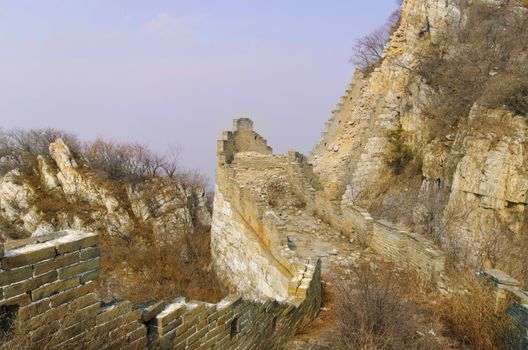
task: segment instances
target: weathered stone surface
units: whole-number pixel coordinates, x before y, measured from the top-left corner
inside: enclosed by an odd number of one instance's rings
[[[53,244],[59,254],[63,254],[94,246],[98,243],[99,239],[99,235],[94,233],[89,233],[74,231],[68,230],[70,231],[65,231],[66,235],[57,239],[49,241],[49,244]]]
[[[75,264],[75,263],[79,262],[79,253],[71,253],[69,254],[62,255],[55,258],[44,261],[33,265],[33,269],[36,276],[37,275],[53,270]]]
[[[132,309],[132,304],[126,301],[122,302],[108,306],[104,307],[102,312],[96,317],[96,324],[99,325],[103,324],[112,320],[131,311]]]
[[[141,319],[143,323],[150,321],[155,317],[162,312],[165,307],[165,302],[161,301],[157,301],[159,302],[153,302],[149,305],[147,305],[142,308],[142,315]]]
[[[0,271],[0,286],[3,286],[14,283],[30,278],[33,274],[33,270],[31,266],[26,266],[21,268],[5,271]]]
[[[100,267],[100,262],[99,258],[89,260],[85,261],[66,267],[58,269],[59,279],[64,280],[62,279],[66,279],[91,271],[96,270]]]
[[[100,249],[97,247],[91,247],[93,248],[89,248],[81,250],[80,255],[80,260],[87,260],[95,258],[100,256]]]
[[[2,260],[2,267],[5,269],[12,269],[30,264],[54,257],[56,255],[55,248],[52,244],[46,243],[40,243],[38,244],[30,245],[20,248],[6,252]]]
[[[78,300],[82,300],[81,297],[85,296],[94,291],[95,287],[95,283],[91,282],[92,283],[87,283],[62,292],[52,296],[50,300],[52,307],[56,307],[65,303],[74,301]],[[92,300],[93,296],[87,298],[88,300]]]
[[[48,297],[52,295],[75,287],[79,285],[79,278],[77,277],[66,280],[62,280],[53,282],[39,287],[31,292],[31,298],[33,301],[37,301],[43,298]]]
[[[481,273],[486,277],[499,284],[511,286],[517,286],[517,287],[521,285],[520,282],[508,275],[503,272],[503,271],[495,269],[483,269],[485,270]]]
[[[503,108],[490,108],[478,100],[465,115],[457,115],[459,121],[448,127],[443,126],[445,115],[437,115],[441,96],[435,81],[429,81],[421,74],[425,57],[436,49],[444,55],[439,60],[465,51],[464,43],[459,42],[456,34],[471,14],[466,2],[428,0],[419,1],[412,0],[403,2],[400,23],[386,47],[383,60],[375,70],[368,74],[358,71],[327,122],[319,143],[313,149],[310,158],[316,178],[320,180],[321,196],[326,203],[338,204],[345,194],[354,205],[375,208],[375,215],[400,223],[421,234],[432,233],[453,246],[465,247],[469,241],[474,259],[483,259],[491,241],[496,241],[495,258],[484,262],[487,266],[495,265],[524,279],[522,263],[510,263],[523,255],[521,244],[526,241],[527,223],[528,168],[526,146],[528,122],[525,116],[510,112]],[[407,146],[421,162],[414,171],[399,175],[390,167],[394,141],[389,136],[395,131],[400,132],[402,146]],[[526,20],[526,11],[520,11],[514,3],[501,2],[502,8],[509,7],[511,16],[521,21]],[[526,60],[524,51],[511,53],[508,64],[514,66]]]
[[[13,170],[0,178],[0,218],[11,224],[18,235],[43,236],[61,230],[79,230],[117,235],[133,232],[135,228],[135,220],[143,221],[159,239],[182,240],[184,232],[192,232],[195,227],[206,228],[210,225],[211,219],[203,188],[185,185],[179,181],[163,178],[155,178],[125,186],[126,196],[118,199],[106,183],[97,181],[93,170],[87,165],[80,169],[77,161],[63,141],[59,139],[51,144],[49,150],[51,162],[42,157],[38,157],[38,166],[35,171],[41,183],[37,184],[17,169]],[[64,211],[56,212],[49,212],[41,204],[51,195],[54,200],[64,205]],[[78,249],[63,241],[57,248],[60,253]],[[92,245],[95,237],[79,243],[83,248]],[[131,212],[126,208],[133,208]]]

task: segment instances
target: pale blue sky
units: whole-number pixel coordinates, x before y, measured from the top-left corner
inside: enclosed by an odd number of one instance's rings
[[[351,78],[353,67],[348,61],[354,40],[381,25],[396,6],[394,0],[361,1],[315,0],[221,0],[172,1],[164,0],[32,0],[0,1],[0,127],[54,127],[74,132],[84,140],[101,136],[124,141],[137,141],[149,144],[155,149],[163,150],[170,144],[183,147],[182,163],[187,167],[201,170],[212,178],[216,143],[222,131],[230,128],[232,117],[241,115],[253,118],[258,129],[278,153],[292,148],[306,152],[316,143],[328,117]]]

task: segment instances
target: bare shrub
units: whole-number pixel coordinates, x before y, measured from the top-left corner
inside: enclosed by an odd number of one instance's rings
[[[67,144],[71,151],[75,153],[80,151],[80,143],[77,137],[70,133],[59,130],[47,128],[49,129],[34,129],[26,130],[16,129],[8,131],[0,131],[0,176],[16,168],[27,174],[31,174],[36,164],[37,155],[48,156],[50,143],[54,142],[57,138],[61,138]]]
[[[368,265],[363,264],[358,269],[357,279],[356,283],[348,282],[341,282],[336,289],[337,300],[339,300],[337,314],[337,328],[339,336],[339,347],[345,349],[440,349],[440,345],[433,337],[420,335],[417,316],[420,312],[414,305],[402,298],[402,293],[393,273],[387,273],[381,278],[375,275]]]
[[[400,11],[398,10],[391,14],[384,25],[376,29],[370,33],[356,40],[353,49],[353,54],[350,61],[360,69],[366,73],[369,73],[381,63],[385,47],[389,40],[391,34],[399,27],[400,19]],[[395,1],[401,6],[402,1]]]
[[[385,161],[389,167],[393,170],[396,175],[400,175],[406,170],[412,170],[411,173],[421,173],[421,159],[405,141],[406,139],[403,134],[401,126],[397,129],[388,131],[387,136],[389,143],[389,149],[384,155]],[[410,169],[410,165],[414,165],[413,169]]]
[[[91,166],[104,172],[111,180],[122,181],[122,180],[135,181],[159,176],[176,177],[179,170],[178,161],[179,152],[173,150],[167,154],[163,155],[154,152],[146,146],[138,143],[120,143],[104,140],[100,138],[84,147],[84,155]]]
[[[76,153],[80,151],[80,142],[74,134],[59,130],[48,128],[44,129],[30,129],[28,130],[16,129],[0,134],[1,144],[2,148],[6,148],[12,151],[21,151],[36,155],[47,155],[49,150],[49,144],[60,138],[67,144],[71,151]]]
[[[456,44],[450,45],[453,49],[448,53],[433,50],[422,57],[418,72],[422,78],[436,90],[435,103],[429,112],[433,118],[442,118],[448,126],[454,126],[462,118],[467,116],[472,106],[477,103],[489,108],[504,107],[522,115],[527,113],[526,105],[527,93],[525,84],[528,79],[528,67],[525,63],[525,44],[528,37],[528,15],[511,5],[497,6],[487,2],[479,1],[472,2],[460,1],[463,17],[467,19],[462,22],[461,28],[453,28],[452,35]]]
[[[383,57],[384,48],[387,43],[389,38],[389,34],[385,27],[381,27],[363,37],[356,40],[353,49],[354,52],[351,61],[354,64],[360,69],[364,71],[369,71],[380,63]]]
[[[503,102],[515,113],[522,115],[528,115],[528,82],[523,82],[518,81],[511,85],[511,92],[509,96],[505,96]]]
[[[268,204],[273,207],[277,206],[281,202],[284,197],[284,190],[285,192],[284,186],[280,180],[273,180],[268,183],[267,188],[267,192]]]
[[[117,241],[108,237],[104,237],[101,243],[101,272],[99,293],[106,299],[129,300],[139,305],[154,299],[160,299],[170,300],[179,295],[192,299],[218,302],[228,293],[219,282],[214,271],[211,267],[210,242],[209,231],[198,231],[186,234],[184,239],[178,244],[155,240],[147,225],[140,225],[129,240]]]
[[[474,349],[509,349],[518,348],[520,340],[518,330],[514,321],[508,312],[511,303],[506,301],[497,305],[497,301],[494,286],[482,280],[477,280],[474,276],[464,273],[459,275],[456,281],[457,285],[461,286],[462,290],[449,298],[440,299],[436,312],[458,339],[464,344]]]

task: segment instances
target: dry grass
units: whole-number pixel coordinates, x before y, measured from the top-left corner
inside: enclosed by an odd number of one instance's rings
[[[113,240],[108,238],[103,239],[101,247],[101,274],[99,282],[99,291],[105,300],[119,299],[132,301],[133,303],[140,304],[153,300],[171,300],[178,296],[184,296],[190,299],[202,300],[212,302],[219,302],[227,293],[217,279],[214,271],[211,267],[211,259],[209,246],[210,238],[209,232],[203,231],[194,232],[178,243],[171,243],[155,241],[152,235],[148,233],[148,227],[142,227],[126,241]]]
[[[434,119],[440,119],[447,127],[456,126],[459,120],[467,116],[474,103],[490,108],[505,108],[522,115],[528,114],[528,98],[525,84],[528,78],[528,70],[525,61],[525,43],[528,36],[528,16],[525,12],[518,11],[514,3],[499,7],[483,1],[460,1],[461,12],[467,17],[460,28],[454,27],[452,49],[449,55],[433,50],[424,56],[417,73],[438,92],[434,97],[435,103],[429,114]]]
[[[473,349],[504,349],[517,348],[519,340],[514,321],[508,312],[510,305],[509,300],[498,304],[494,287],[485,281],[477,279],[467,274],[460,274],[453,283],[464,289],[448,298],[440,299],[441,301],[434,309],[438,316],[463,344]]]
[[[198,227],[200,223],[196,220],[197,200],[194,189],[206,187],[206,180],[199,174],[180,169],[177,163],[178,150],[159,155],[143,145],[97,140],[82,147],[74,135],[50,129],[0,132],[0,175],[13,169],[19,169],[22,173],[14,179],[21,185],[28,184],[35,192],[30,199],[30,205],[36,209],[42,220],[58,228],[64,227],[64,221],[73,222],[80,218],[82,225],[102,234],[102,265],[100,290],[107,300],[115,299],[128,299],[139,304],[154,299],[171,299],[180,295],[195,299],[217,301],[226,295],[210,267],[209,237],[208,228]],[[48,157],[49,144],[58,137],[62,137],[71,149],[79,166],[78,170],[86,182],[109,193],[119,201],[120,206],[133,221],[132,228],[120,230],[118,234],[110,235],[107,231],[111,225],[107,209],[102,203],[89,203],[81,196],[66,196],[60,189],[48,190],[42,185],[37,160],[38,155]],[[131,199],[126,190],[131,187],[142,196],[143,201],[156,210],[161,205],[155,201],[161,193],[169,199],[179,199],[181,206],[173,210],[189,211],[191,217],[182,214],[181,222],[175,224],[178,228],[161,228],[154,233],[154,220],[145,220],[134,215]],[[0,213],[0,228],[12,238],[24,238],[32,233],[24,231],[21,221],[10,222]],[[54,162],[48,159],[50,167],[56,171]],[[161,212],[157,219],[166,214]]]
[[[408,271],[396,270],[390,265],[378,265],[374,270],[370,265],[362,264],[356,270],[355,280],[334,282],[335,288],[335,310],[333,314],[337,327],[339,343],[337,348],[344,349],[450,349],[458,348],[479,349],[502,349],[519,348],[519,335],[516,323],[508,312],[512,301],[497,302],[496,294],[493,286],[471,274],[458,272],[452,276],[453,285],[460,287],[458,292],[453,292],[449,298],[424,283],[414,274]]]
[[[387,270],[381,274],[375,274],[369,266],[365,264],[357,268],[357,277],[355,282],[342,282],[336,285],[336,294],[339,301],[336,313],[339,344],[339,349],[441,349],[445,348],[441,338],[435,337],[423,331],[423,326],[430,321],[424,321],[423,311],[411,300],[405,297],[406,293],[405,288],[406,283],[400,284],[400,277],[390,270]]]

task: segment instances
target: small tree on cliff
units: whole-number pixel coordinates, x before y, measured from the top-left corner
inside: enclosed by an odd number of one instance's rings
[[[367,73],[371,72],[375,67],[379,65],[382,60],[385,47],[389,40],[391,34],[398,28],[400,20],[400,10],[398,9],[391,14],[384,25],[376,29],[370,33],[356,40],[353,49],[353,54],[350,60],[357,67]],[[402,0],[395,1],[401,6]]]

